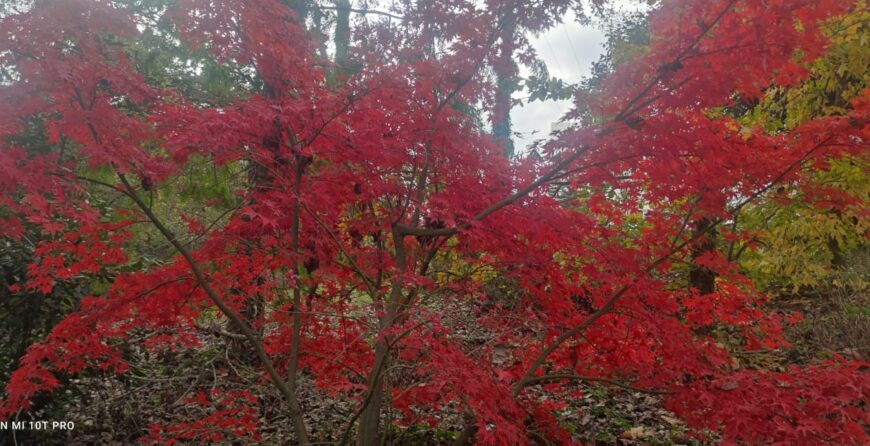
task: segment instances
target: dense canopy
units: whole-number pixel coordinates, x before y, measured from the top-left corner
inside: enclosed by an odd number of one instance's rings
[[[528,36],[561,22],[569,9],[586,21],[606,12],[606,1],[443,0],[374,4],[263,0],[38,0],[6,11],[0,23],[0,234],[11,257],[21,245],[26,268],[0,282],[6,294],[50,301],[69,300],[41,337],[15,357],[0,407],[4,420],[38,409],[53,392],[76,386],[74,376],[141,376],[134,358],[204,350],[216,335],[251,374],[204,362],[200,366],[215,384],[173,397],[204,410],[142,426],[134,438],[145,443],[196,442],[276,443],[266,425],[264,388],[276,390],[296,443],[338,442],[377,445],[398,428],[439,421],[441,411],[459,412],[465,426],[452,435],[458,444],[514,445],[582,442],[560,419],[583,391],[578,382],[654,394],[699,437],[731,444],[868,444],[869,364],[839,356],[776,368],[752,367],[738,360],[742,353],[789,349],[784,329],[802,316],[770,304],[760,280],[770,280],[772,239],[802,221],[828,221],[815,247],[834,256],[868,246],[867,172],[870,105],[866,43],[844,37],[842,31],[867,38],[868,17],[864,0],[661,0],[643,18],[646,40],[584,84],[557,92],[575,100],[563,127],[525,151],[511,147],[509,115],[521,65],[538,61]],[[316,390],[352,403],[340,427],[317,424],[303,394],[312,383]],[[836,101],[809,99],[824,76],[834,77]],[[863,51],[863,65],[831,74],[830,65],[856,59],[835,52]],[[818,272],[796,278],[795,286],[813,285]],[[764,219],[772,206],[779,217]]]

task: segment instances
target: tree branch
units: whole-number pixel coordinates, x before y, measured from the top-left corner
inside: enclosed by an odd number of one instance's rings
[[[276,370],[271,359],[265,351],[261,341],[254,331],[241,316],[228,306],[212,287],[200,266],[185,246],[179,242],[174,233],[169,230],[137,194],[123,173],[118,172],[118,176],[124,187],[124,193],[133,200],[140,209],[158,230],[175,248],[188,264],[197,282],[212,302],[234,323],[238,326],[242,333],[254,349],[271,380],[286,399],[293,419],[302,413],[294,393]],[[309,444],[305,427],[294,422],[294,427],[299,443],[305,445]]]
[[[454,235],[461,231],[470,227],[472,222],[480,221],[503,208],[516,202],[552,179],[563,169],[572,163],[589,150],[589,146],[584,146],[563,160],[557,163],[555,167],[545,174],[526,186],[483,210],[472,218],[470,222],[464,222],[454,227],[437,229],[414,227],[401,224],[395,225],[402,235],[423,236],[445,236]]]
[[[632,282],[624,285],[601,307],[581,323],[563,333],[540,353],[520,381],[515,384],[513,394],[516,398],[534,379],[534,374],[544,363],[547,357],[553,353],[562,344],[569,339],[583,331],[603,316],[609,313],[617,303],[633,285],[637,281],[636,277]],[[833,138],[829,136],[807,151],[801,158],[790,165],[766,185],[742,201],[728,212],[732,214],[735,213],[770,189],[795,169],[803,165],[815,151],[816,151]],[[669,251],[655,260],[641,272],[649,273],[693,241],[705,235],[722,223],[723,219],[719,218],[714,220],[704,231],[700,231],[688,239],[676,244],[672,244]]]

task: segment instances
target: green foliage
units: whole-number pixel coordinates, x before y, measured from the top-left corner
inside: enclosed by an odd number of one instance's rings
[[[583,82],[582,88],[589,90],[594,90],[598,88],[603,80],[618,67],[624,63],[640,56],[647,52],[650,42],[650,34],[646,14],[642,12],[636,12],[612,18],[606,30],[607,39],[604,45],[605,50],[598,60],[593,64],[591,76]]]
[[[611,16],[605,32],[607,37],[602,55],[592,64],[591,75],[586,78],[573,88],[581,95],[594,96],[602,92],[603,81],[621,65],[646,53],[650,43],[650,33],[646,14],[642,12]],[[578,110],[585,121],[595,122],[601,119],[593,114],[581,101],[578,105]]]
[[[249,91],[262,89],[262,83],[250,69],[224,60],[220,63],[203,48],[195,49],[182,43],[174,26],[163,12],[168,8],[174,7],[174,2],[170,0],[128,0],[129,6],[153,25],[144,28],[136,40],[124,43],[128,54],[136,63],[137,70],[151,86],[163,88],[171,88],[181,93],[184,98],[192,103],[206,105],[222,105],[242,97]]]
[[[529,92],[529,102],[537,101],[558,100],[564,100],[572,98],[576,88],[563,80],[552,76],[549,72],[546,65],[543,61],[537,61],[531,65],[532,73],[525,79],[524,84],[525,89]]]

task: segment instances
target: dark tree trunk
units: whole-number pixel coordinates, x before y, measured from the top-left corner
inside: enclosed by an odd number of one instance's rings
[[[493,136],[502,147],[504,156],[508,158],[512,157],[514,153],[514,146],[511,138],[512,128],[510,113],[512,106],[512,95],[518,88],[517,76],[519,68],[513,59],[514,37],[516,30],[516,18],[514,13],[507,13],[504,18],[503,32],[499,57],[499,63],[494,67],[497,85],[495,100],[495,115],[492,122]]]
[[[701,218],[695,222],[694,236],[695,240],[691,249],[691,257],[692,261],[691,268],[689,275],[689,287],[698,290],[699,294],[703,295],[712,293],[716,291],[715,281],[717,276],[715,272],[697,263],[698,258],[708,253],[713,252],[716,248],[716,238],[717,232],[713,227],[713,222],[706,218]]]

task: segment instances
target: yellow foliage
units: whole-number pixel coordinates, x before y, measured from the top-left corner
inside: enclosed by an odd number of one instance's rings
[[[762,284],[772,281],[795,287],[819,285],[823,281],[830,282],[835,274],[849,268],[849,255],[869,250],[870,222],[866,210],[870,192],[870,154],[832,161],[823,168],[808,166],[801,181],[786,185],[765,201],[747,209],[740,215],[741,226],[756,234],[757,247],[745,253],[741,261],[744,268]],[[826,56],[813,63],[811,77],[801,85],[791,88],[777,87],[771,89],[759,105],[738,120],[744,127],[760,127],[771,133],[786,131],[814,118],[847,114],[850,100],[870,87],[870,15],[865,2],[861,2],[853,13],[830,24],[828,33],[833,43]],[[823,187],[835,189],[852,197],[854,203],[844,208],[834,209],[814,204],[806,195],[805,191]],[[841,281],[840,285],[865,288],[867,280],[859,275],[847,284]]]

